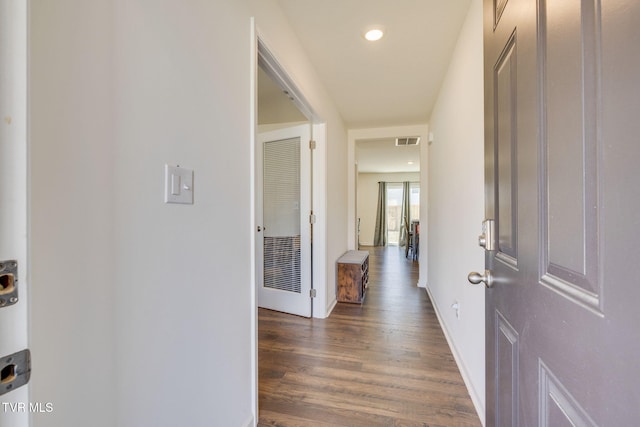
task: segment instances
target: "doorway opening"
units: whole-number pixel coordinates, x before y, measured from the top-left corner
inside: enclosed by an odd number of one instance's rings
[[[295,103],[295,97],[287,86],[278,80],[279,75],[270,64],[266,47],[259,50],[257,89],[258,113],[255,158],[256,199],[255,204],[256,232],[256,282],[258,307],[308,317],[312,316],[312,300],[309,292],[312,287],[311,266],[311,225],[307,219],[312,209],[311,152],[307,142],[311,140],[311,122]]]
[[[408,146],[396,144],[397,135],[380,138],[365,138],[355,140],[354,161],[356,165],[355,182],[355,207],[357,222],[357,243],[359,247],[374,246],[395,246],[405,249],[405,255],[416,259],[420,213],[420,190],[421,174],[420,167],[421,153],[419,145]]]
[[[254,213],[252,224],[255,234],[252,259],[254,264],[252,329],[253,391],[255,414],[259,413],[258,402],[258,307],[265,306],[269,309],[302,316],[323,318],[327,316],[326,195],[326,125],[319,116],[260,37],[258,29],[254,25],[252,50],[254,59],[252,63],[253,135],[252,145],[254,186],[252,190]],[[266,306],[261,294],[268,294]],[[298,312],[290,307],[303,309]]]
[[[256,33],[254,49],[256,60],[253,65],[255,74],[254,85],[255,125],[254,157],[255,241],[254,261],[255,269],[256,305],[260,305],[258,292],[263,284],[264,274],[270,274],[265,267],[264,251],[267,247],[264,237],[288,237],[290,253],[296,257],[300,256],[299,263],[295,259],[288,264],[301,266],[301,283],[297,306],[308,305],[309,311],[295,313],[303,316],[325,318],[329,310],[327,303],[326,206],[326,137],[326,125],[269,49]],[[299,164],[290,166],[297,171],[300,181],[297,200],[290,199],[287,206],[279,206],[280,211],[287,209],[292,216],[294,210],[298,215],[300,226],[300,246],[295,233],[289,233],[285,236],[280,233],[283,229],[281,215],[270,215],[278,224],[274,227],[265,226],[262,215],[274,207],[265,205],[264,195],[282,187],[276,181],[268,192],[264,185],[264,160],[271,156],[266,165],[278,174],[284,169],[275,165],[284,160],[275,150],[267,150],[267,145],[274,141],[293,139],[300,152]],[[287,309],[270,307],[285,312],[294,313]],[[288,180],[283,178],[282,185],[288,185]],[[271,292],[278,299],[278,292]],[[273,248],[278,252],[279,244]]]

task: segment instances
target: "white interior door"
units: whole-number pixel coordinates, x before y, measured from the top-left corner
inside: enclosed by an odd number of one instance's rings
[[[311,226],[309,221],[311,210],[311,195],[310,124],[305,124],[262,133],[258,137],[259,146],[256,150],[257,180],[256,220],[257,224],[256,265],[256,274],[258,290],[258,306],[265,308],[307,317],[311,317]]]
[[[27,385],[20,386],[29,379],[29,367],[27,361],[13,355],[28,348],[26,267],[27,259],[27,161],[26,104],[27,70],[26,2],[0,0],[0,287],[0,427],[24,427],[29,425],[29,414],[33,409],[29,404]]]

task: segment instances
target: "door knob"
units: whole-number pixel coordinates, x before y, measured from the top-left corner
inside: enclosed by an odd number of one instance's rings
[[[490,270],[485,270],[483,275],[477,272],[473,272],[469,273],[468,277],[468,281],[473,284],[484,283],[487,288],[491,288],[493,285],[493,278],[492,274]]]

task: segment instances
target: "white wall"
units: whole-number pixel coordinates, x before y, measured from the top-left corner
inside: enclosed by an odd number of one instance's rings
[[[378,182],[384,181],[389,182],[402,182],[406,181],[419,182],[421,176],[418,171],[413,173],[359,173],[357,185],[357,215],[360,219],[360,244],[364,246],[373,246],[374,238],[378,199]]]
[[[429,250],[427,287],[429,291],[479,414],[484,420],[485,396],[484,287],[470,285],[466,278],[470,271],[484,269],[484,253],[477,243],[484,214],[483,89],[482,0],[473,0],[458,42],[430,122],[435,141],[429,146],[429,165],[428,242]],[[456,317],[451,305],[457,301],[460,306],[460,318]]]
[[[250,16],[246,1],[233,0],[212,2],[190,1],[116,0],[116,140],[115,163],[116,311],[119,426],[183,425],[241,425],[251,415],[251,326],[252,270],[251,243],[253,239],[250,104]],[[195,170],[194,205],[163,205],[163,166],[166,162]]]
[[[319,144],[314,155],[317,159],[326,159],[326,166],[320,173],[323,182],[320,190],[325,196],[326,205],[316,204],[315,212],[320,222],[323,218],[326,225],[326,238],[315,236],[326,242],[326,265],[322,266],[326,272],[326,294],[318,297],[314,303],[314,317],[325,317],[336,302],[335,277],[335,262],[347,249],[347,157],[347,136],[343,121],[321,82],[277,1],[273,0],[250,0],[251,10],[255,18],[256,27],[262,40],[304,96],[322,122],[326,123],[326,146],[321,145],[322,138],[317,138]],[[314,251],[321,250],[314,243]],[[314,126],[314,133],[319,129]]]
[[[276,123],[259,125],[257,128],[257,132],[259,133],[272,131],[281,129],[289,127],[301,125],[309,122],[296,122],[280,123]]]
[[[188,0],[159,2],[152,0],[63,0],[52,2],[33,0],[31,4],[31,254],[33,270],[31,313],[31,335],[33,355],[32,400],[53,403],[54,413],[34,416],[37,426],[163,426],[248,425],[253,417],[252,345],[252,273],[250,78],[250,15],[247,0],[206,1]],[[195,205],[163,205],[163,165],[167,163],[195,169]]]
[[[113,168],[114,141],[112,53],[113,43],[112,4],[108,1],[61,0],[56,2],[38,1],[30,2],[30,207],[30,256],[31,260],[30,333],[33,367],[31,382],[31,399],[36,402],[51,402],[54,413],[34,414],[34,424],[40,426],[113,426],[117,422],[114,318],[115,292],[116,284],[128,282],[115,275],[114,239]]]

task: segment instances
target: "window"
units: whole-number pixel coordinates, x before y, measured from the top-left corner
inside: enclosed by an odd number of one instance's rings
[[[410,182],[410,215],[411,221],[416,221],[420,219],[420,182]]]
[[[387,188],[387,245],[399,245],[400,230],[402,223],[402,197],[403,195],[402,184],[398,183],[388,183]]]
[[[402,213],[403,187],[401,183],[388,183],[387,188],[387,244],[394,246],[399,245],[400,233],[402,226]],[[419,220],[420,214],[420,185],[417,181],[410,183],[410,193],[409,197],[410,209],[410,220],[415,221]]]

